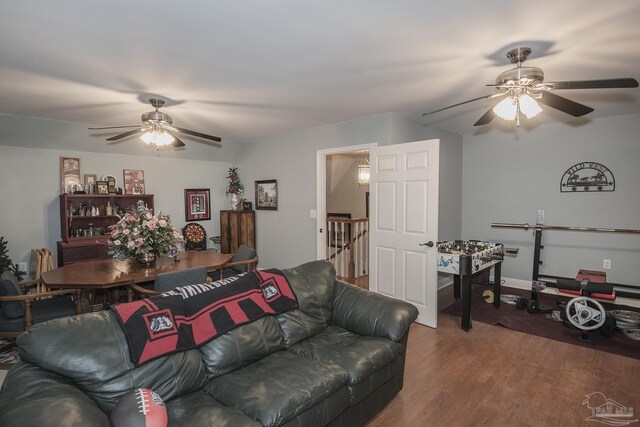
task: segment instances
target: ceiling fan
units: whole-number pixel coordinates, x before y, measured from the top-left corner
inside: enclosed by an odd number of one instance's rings
[[[90,130],[97,130],[127,128],[136,128],[134,129],[106,139],[109,141],[116,141],[128,137],[137,133],[143,133],[140,137],[146,144],[158,148],[162,146],[184,147],[185,145],[180,139],[177,134],[182,134],[213,141],[217,143],[221,143],[221,138],[214,136],[178,127],[172,125],[172,118],[167,114],[157,110],[164,105],[165,100],[157,98],[153,98],[148,100],[155,109],[154,111],[143,113],[141,117],[142,125],[130,125],[99,127],[89,127]]]
[[[506,56],[516,67],[499,74],[494,84],[486,85],[497,88],[497,92],[462,102],[422,114],[425,116],[482,99],[499,99],[473,126],[479,126],[488,124],[497,116],[509,121],[516,120],[516,125],[520,126],[520,115],[524,114],[527,118],[532,118],[543,110],[538,104],[539,103],[558,110],[575,117],[583,116],[593,111],[591,107],[575,102],[551,92],[553,90],[583,89],[632,88],[638,87],[638,81],[632,78],[624,78],[595,80],[544,82],[544,74],[541,68],[533,67],[521,67],[523,63],[531,53],[531,49],[527,47],[521,47],[509,51]]]

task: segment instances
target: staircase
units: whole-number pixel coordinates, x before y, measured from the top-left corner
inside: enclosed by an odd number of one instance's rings
[[[334,264],[338,278],[348,283],[361,285],[363,283],[368,283],[369,265],[369,218],[346,219],[329,217],[327,220],[327,260]]]

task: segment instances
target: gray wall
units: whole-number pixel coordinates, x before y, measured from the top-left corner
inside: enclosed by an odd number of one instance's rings
[[[441,194],[445,193],[445,201],[440,212],[442,235],[459,238],[461,234],[461,224],[459,202],[461,195],[461,137],[429,128],[395,113],[388,113],[382,115],[364,118],[255,141],[241,146],[237,164],[246,189],[245,196],[250,200],[254,200],[253,181],[274,178],[278,180],[279,194],[279,207],[277,211],[256,211],[257,246],[261,267],[289,267],[314,259],[316,255],[316,220],[309,217],[309,211],[316,208],[316,151],[324,149],[374,143],[386,145],[441,137],[441,170],[446,176],[458,174],[458,178],[440,180]]]
[[[535,224],[537,209],[545,209],[545,224],[552,225],[640,229],[640,114],[619,117],[595,119],[583,126],[573,127],[562,124],[539,126],[531,130],[514,129],[512,133],[494,132],[464,136],[462,218],[464,239],[485,239],[503,242],[508,246],[521,248],[517,258],[507,258],[503,265],[503,276],[530,281],[532,270],[533,248],[533,231],[494,229],[489,226],[493,222],[524,223]],[[612,269],[607,271],[608,280],[620,283],[639,284],[638,267],[640,260],[640,235],[616,235],[557,231],[543,233],[542,273],[573,277],[580,268],[602,270],[603,259],[612,259]],[[560,180],[565,171],[573,165],[583,161],[594,161],[606,166],[613,172],[616,182],[615,192],[589,193],[560,193]]]

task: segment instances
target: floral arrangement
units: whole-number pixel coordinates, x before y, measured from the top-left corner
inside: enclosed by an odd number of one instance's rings
[[[238,195],[243,193],[244,187],[239,178],[238,173],[238,167],[230,168],[227,177],[228,180],[226,192],[227,195],[234,194]]]
[[[158,256],[166,254],[170,252],[177,253],[177,244],[183,241],[183,236],[177,229],[170,224],[170,216],[161,212],[156,216],[145,206],[143,201],[138,201],[136,212],[129,212],[123,215],[116,224],[110,226],[109,253],[113,258],[122,260],[131,257],[135,257],[145,254],[151,254]]]

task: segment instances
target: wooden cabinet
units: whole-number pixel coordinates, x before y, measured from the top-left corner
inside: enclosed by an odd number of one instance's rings
[[[58,267],[73,262],[107,258],[107,246],[109,227],[118,221],[118,214],[134,210],[139,200],[143,201],[149,209],[154,209],[154,195],[122,195],[110,194],[106,195],[62,194],[60,198],[60,212],[61,240],[57,243],[58,261]],[[112,209],[109,213],[108,205]]]
[[[255,211],[245,211],[223,210],[220,215],[221,253],[235,253],[240,245],[244,245],[252,248],[256,248],[255,230]]]

